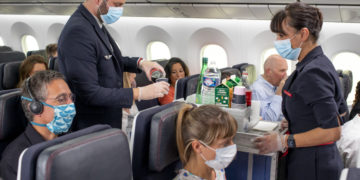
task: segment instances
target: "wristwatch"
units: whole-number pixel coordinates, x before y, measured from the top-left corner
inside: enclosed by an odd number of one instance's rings
[[[290,134],[288,137],[287,142],[288,148],[295,148],[296,146],[295,140],[293,134]]]

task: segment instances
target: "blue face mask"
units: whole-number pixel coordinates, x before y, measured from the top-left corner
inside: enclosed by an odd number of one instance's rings
[[[57,135],[63,133],[67,132],[71,126],[73,119],[76,114],[75,106],[74,103],[66,104],[65,105],[53,106],[43,102],[40,102],[43,104],[54,109],[54,117],[52,121],[46,124],[42,124],[31,121],[30,123],[37,126],[47,127],[49,131]],[[25,97],[21,96],[23,97],[21,98],[29,101],[32,101],[32,99]]]
[[[289,38],[289,39],[282,40],[278,40],[274,41],[274,44],[276,49],[280,56],[281,56],[286,59],[293,60],[298,60],[299,55],[300,55],[301,50],[300,46],[301,48],[302,43],[301,43],[299,48],[297,48],[293,49],[291,46],[291,41],[289,41],[293,38]]]
[[[101,15],[99,16],[102,18],[103,22],[105,22],[107,24],[111,24],[115,22],[122,16],[123,12],[123,7],[112,7],[110,6],[107,14]]]

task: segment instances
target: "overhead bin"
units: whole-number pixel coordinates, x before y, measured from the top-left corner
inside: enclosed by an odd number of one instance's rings
[[[137,3],[135,4],[125,4],[124,9],[124,16],[139,17],[182,17],[180,16],[179,16],[170,9],[168,7],[166,4],[149,4],[141,3]]]
[[[339,6],[329,6],[321,5],[317,5],[317,9],[318,7],[322,13],[323,16],[323,20],[329,22],[341,22],[342,20],[341,18]]]
[[[194,4],[193,7],[197,10],[198,16],[196,17],[203,18],[213,18],[224,19],[228,18],[224,12],[221,9],[219,5],[205,4]]]
[[[360,22],[360,7],[358,6],[340,6],[340,14],[343,22],[347,22],[358,23]]]
[[[271,19],[273,15],[271,13],[269,9],[268,5],[249,5],[248,4],[249,8],[256,18],[262,20],[267,20]]]
[[[249,7],[250,6],[243,4],[245,5],[235,5],[223,4],[221,5],[220,6],[221,10],[224,12],[227,17],[227,18],[234,19],[248,19],[252,20],[254,19],[258,19],[253,13]]]

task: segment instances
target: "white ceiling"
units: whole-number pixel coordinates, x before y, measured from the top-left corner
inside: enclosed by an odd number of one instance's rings
[[[271,19],[273,14],[284,7],[288,3],[296,2],[296,0],[127,0],[124,11],[124,16],[139,17],[159,17],[204,18],[231,19],[253,19],[266,20]],[[0,14],[29,14],[52,15],[71,15],[83,0],[0,0]],[[332,22],[347,22],[360,23],[360,0],[301,0],[304,2],[317,6],[323,13],[325,21]]]

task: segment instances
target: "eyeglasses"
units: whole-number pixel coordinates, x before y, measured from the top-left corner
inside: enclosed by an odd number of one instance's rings
[[[62,94],[55,98],[46,98],[49,99],[56,100],[58,103],[62,105],[62,104],[66,104],[69,100],[69,99],[73,102],[75,102],[75,95],[72,93],[68,94]]]

